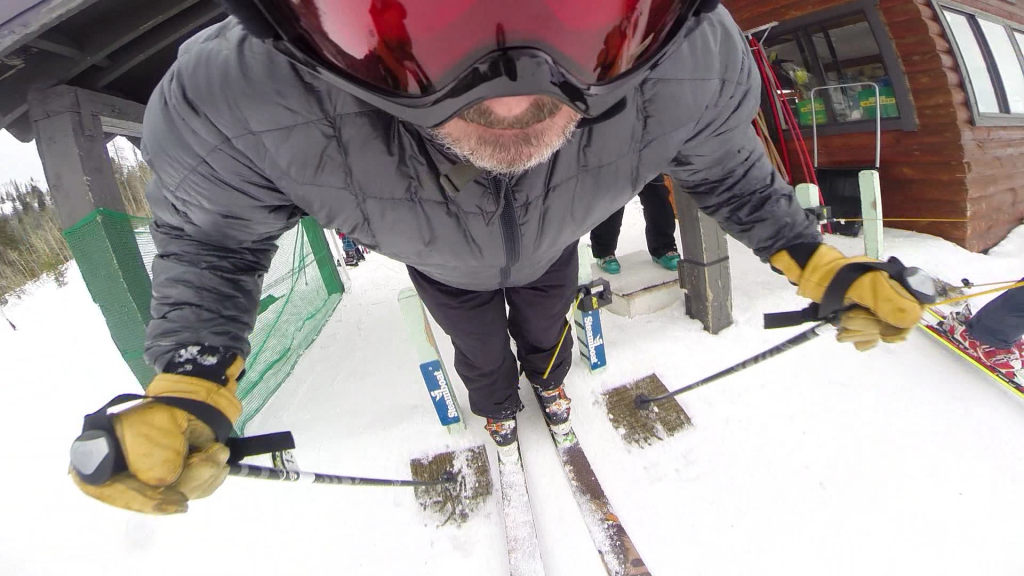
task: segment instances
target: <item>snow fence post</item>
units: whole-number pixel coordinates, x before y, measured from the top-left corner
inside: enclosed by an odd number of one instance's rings
[[[327,241],[323,228],[315,218],[307,216],[299,221],[313,255],[328,295],[338,294],[343,295],[345,291],[345,287],[338,272],[333,255]]]

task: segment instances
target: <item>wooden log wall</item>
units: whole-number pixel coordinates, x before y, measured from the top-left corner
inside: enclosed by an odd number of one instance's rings
[[[995,245],[1024,220],[1024,126],[1014,127],[979,127],[966,120],[961,123],[967,173],[967,210],[970,218],[967,248],[974,250],[983,250]],[[1024,5],[1011,3],[1004,0],[957,0],[962,4],[1013,22],[1024,23]]]
[[[881,181],[886,216],[894,218],[970,218],[970,222],[897,223],[892,226],[940,235],[975,252],[993,246],[1024,218],[1024,128],[974,128],[955,55],[929,0],[878,0],[878,9],[893,41],[910,89],[915,110],[900,112],[917,114],[918,131],[883,131]],[[723,0],[744,30],[772,21],[782,21],[841,4],[846,0]],[[874,162],[874,132],[821,137],[819,144],[821,166],[869,166]],[[1024,8],[1011,6],[1001,0],[959,0],[995,15],[1024,22]]]

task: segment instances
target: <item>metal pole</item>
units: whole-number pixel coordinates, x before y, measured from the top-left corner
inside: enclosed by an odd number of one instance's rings
[[[813,88],[810,92],[812,124],[812,128],[814,151],[814,168],[818,168],[818,148],[817,135],[816,112],[814,102],[815,94],[818,90],[844,88],[862,86],[873,86],[876,97],[876,134],[875,157],[875,165],[876,171],[880,166],[881,144],[881,118],[882,112],[879,86],[873,82],[847,83],[846,84],[830,85]]]
[[[297,482],[304,481],[316,484],[328,484],[354,486],[416,487],[429,487],[445,485],[455,481],[455,475],[447,471],[438,481],[425,481],[381,479],[341,476],[311,472],[294,471],[243,464],[229,464],[229,475],[237,477],[261,479],[288,482]]]
[[[752,36],[760,32],[764,32],[764,33],[760,42],[762,44],[771,30],[773,28],[779,24],[776,20],[767,24],[760,26],[744,32],[744,34],[748,36]]]

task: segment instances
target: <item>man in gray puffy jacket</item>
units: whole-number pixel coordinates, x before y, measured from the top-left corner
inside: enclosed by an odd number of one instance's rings
[[[561,339],[576,286],[576,241],[625,204],[658,173],[669,173],[727,232],[786,275],[809,298],[819,302],[835,273],[851,261],[821,242],[815,220],[799,208],[791,189],[774,170],[750,126],[761,96],[756,70],[740,30],[715,0],[520,0],[513,2],[398,0],[229,0],[236,16],[192,38],[151,99],[145,120],[144,151],[155,177],[148,191],[158,256],[153,265],[153,295],[146,356],[159,373],[146,392],[151,399],[111,418],[125,469],[108,480],[79,467],[74,480],[84,492],[113,505],[151,513],[184,512],[188,500],[210,494],[226,476],[223,431],[241,412],[235,393],[258,307],[262,278],[275,252],[275,240],[307,213],[375,251],[405,263],[424,303],[456,345],[455,367],[469,391],[471,406],[499,446],[514,446],[520,369],[541,400],[551,428],[563,433],[569,426],[569,401],[561,385],[571,364],[571,336]],[[860,305],[844,315],[842,338],[865,350],[879,341],[900,341],[921,315],[921,305],[883,271],[871,270],[851,285],[844,300]],[[518,359],[509,348],[509,333],[517,343]]]

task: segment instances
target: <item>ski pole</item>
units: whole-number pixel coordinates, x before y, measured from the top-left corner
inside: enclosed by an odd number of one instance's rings
[[[128,470],[123,455],[111,431],[94,429],[83,432],[72,444],[71,453],[71,465],[85,483],[98,486],[110,480],[114,475]],[[330,484],[356,486],[425,487],[446,485],[454,482],[456,478],[452,471],[447,471],[436,481],[377,479],[284,470],[237,463],[229,463],[229,475],[235,476],[292,482],[306,480],[316,484]]]
[[[821,335],[825,328],[832,325],[833,319],[822,322],[803,332],[765,351],[704,379],[663,395],[650,397],[642,393],[635,398],[635,406],[640,410],[650,409],[654,403],[666,400],[744,370],[810,341]]]
[[[9,320],[3,310],[2,305],[0,305],[0,316],[3,316],[4,320],[6,320],[12,329],[16,331],[18,329],[17,328],[14,323]]]
[[[438,481],[425,481],[366,478],[287,470],[237,463],[229,465],[229,475],[235,477],[261,479],[288,482],[308,481],[314,484],[328,484],[354,486],[413,487],[433,487],[453,483],[456,479],[455,474],[450,471],[443,473]]]

